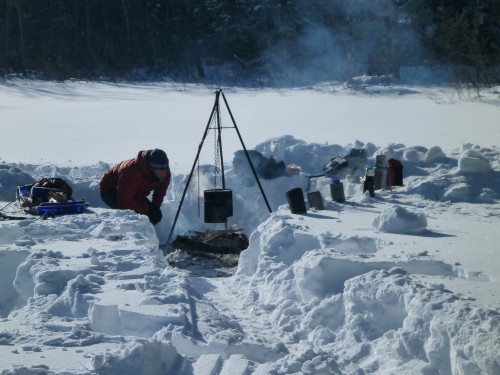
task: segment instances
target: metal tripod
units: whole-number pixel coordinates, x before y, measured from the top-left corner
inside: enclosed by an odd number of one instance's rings
[[[241,144],[254,176],[269,212],[271,213],[272,211],[264,191],[262,187],[250,157],[235,121],[225,96],[221,89],[216,91],[215,102],[202,138],[192,167],[184,190],[167,240],[167,245],[171,244],[172,237],[180,212],[186,194],[202,149],[206,137],[210,129],[215,129],[217,133],[217,148],[219,152],[221,171],[222,188],[225,189],[224,167],[222,146],[221,129],[222,129],[220,111],[220,97],[222,96],[224,103],[231,118],[233,126],[232,126],[236,131]],[[211,128],[211,124],[215,118],[216,126],[215,128]]]

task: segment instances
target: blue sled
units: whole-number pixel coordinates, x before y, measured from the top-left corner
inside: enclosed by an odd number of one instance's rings
[[[36,215],[40,215],[45,217],[50,216],[56,215],[75,214],[82,213],[86,210],[84,209],[90,205],[83,200],[78,201],[52,202],[44,202],[35,207],[30,207],[29,209],[25,209],[25,212]],[[31,200],[30,193],[32,185],[23,185],[17,187],[16,194],[16,198],[18,201],[23,197]]]
[[[85,209],[89,204],[84,201],[68,201],[64,202],[45,202],[40,204],[35,208],[38,214],[44,216],[52,215],[73,214],[83,213]]]

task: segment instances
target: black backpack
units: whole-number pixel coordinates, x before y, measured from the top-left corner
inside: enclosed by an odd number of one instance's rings
[[[66,181],[60,178],[43,178],[31,186],[31,196],[32,202],[36,203],[40,203],[49,200],[50,196],[49,192],[63,193],[65,200],[72,200],[73,189],[71,187]]]

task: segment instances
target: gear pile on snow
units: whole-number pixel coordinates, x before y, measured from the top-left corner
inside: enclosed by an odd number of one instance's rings
[[[273,179],[285,175],[286,167],[284,161],[276,161],[273,157],[267,158],[257,151],[253,150],[248,150],[248,154],[258,176],[265,179]],[[252,186],[255,182],[249,163],[243,150],[235,151],[233,162],[234,171],[241,179],[246,186]]]
[[[341,155],[333,157],[323,168],[324,173],[326,177],[331,178],[336,178],[340,179],[344,178],[348,175],[355,175],[357,171],[361,171],[365,168],[367,161],[366,153],[365,149],[358,149],[352,148],[347,155]]]
[[[61,214],[65,214],[82,213],[88,205],[84,200],[76,201],[73,200],[73,189],[66,181],[60,178],[43,178],[36,183],[28,185],[21,185],[17,187],[16,194],[16,198],[23,209],[27,213],[45,216],[51,216]]]

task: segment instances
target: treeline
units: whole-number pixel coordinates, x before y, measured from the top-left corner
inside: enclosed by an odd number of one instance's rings
[[[445,65],[454,66],[464,80],[488,83],[500,81],[497,75],[500,64],[500,0],[195,0],[0,0],[0,74],[39,74],[51,79],[141,77],[154,78],[167,77],[176,79],[273,82],[278,80],[323,79],[346,79],[355,74],[398,74],[400,67]]]

